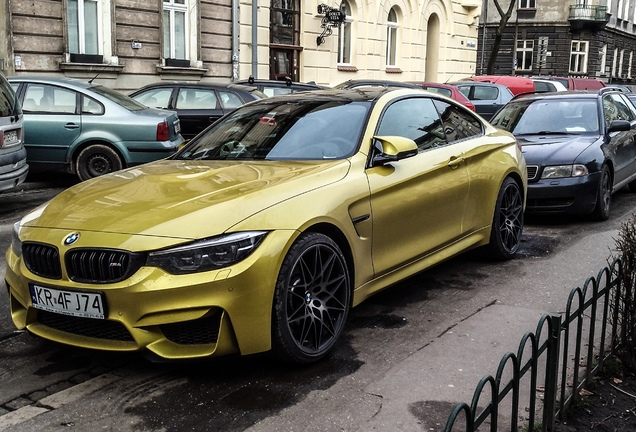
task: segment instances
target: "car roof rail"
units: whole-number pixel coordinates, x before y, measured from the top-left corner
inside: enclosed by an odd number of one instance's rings
[[[601,95],[610,92],[620,92],[622,91],[616,88],[617,87],[613,87],[610,85],[599,89],[599,95]]]

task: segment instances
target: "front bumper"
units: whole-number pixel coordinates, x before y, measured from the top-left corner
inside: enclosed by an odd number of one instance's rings
[[[526,213],[554,213],[577,214],[589,214],[594,210],[596,203],[600,178],[600,173],[594,173],[586,176],[554,179],[543,179],[536,182],[528,183],[526,207]]]
[[[234,353],[248,354],[266,351],[271,348],[271,314],[274,289],[281,261],[294,231],[276,231],[270,233],[252,255],[232,266],[213,271],[184,275],[171,275],[158,268],[143,267],[125,281],[109,284],[90,284],[74,282],[68,278],[64,269],[61,280],[45,279],[30,272],[20,257],[16,256],[11,248],[7,252],[6,281],[10,296],[11,317],[17,329],[26,329],[37,336],[61,343],[86,348],[116,351],[148,351],[162,359],[179,359],[218,356]],[[33,283],[52,288],[67,290],[94,290],[103,292],[107,308],[106,319],[79,318],[33,309],[28,285]],[[83,239],[96,234],[83,233]]]

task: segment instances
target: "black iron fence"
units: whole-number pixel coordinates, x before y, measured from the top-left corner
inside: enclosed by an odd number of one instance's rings
[[[504,430],[517,431],[520,419],[528,424],[523,427],[529,431],[554,431],[555,420],[563,420],[567,407],[576,402],[582,389],[603,366],[604,361],[624,343],[628,333],[621,329],[621,310],[625,308],[621,279],[623,267],[619,258],[610,265],[602,269],[597,276],[588,278],[582,288],[576,288],[571,291],[564,314],[547,314],[541,317],[534,333],[529,331],[522,337],[517,353],[510,352],[504,355],[494,376],[484,376],[476,387],[471,403],[459,403],[450,414],[444,432],[458,431],[473,432],[480,427],[493,431]]]

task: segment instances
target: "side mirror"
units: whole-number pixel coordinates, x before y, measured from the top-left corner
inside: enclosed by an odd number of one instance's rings
[[[413,140],[399,136],[373,136],[373,149],[372,166],[378,166],[410,157],[414,156],[418,154],[418,149],[417,145]]]
[[[625,120],[615,120],[611,122],[607,131],[608,134],[614,132],[624,131],[628,131],[631,130],[631,124],[629,121]]]

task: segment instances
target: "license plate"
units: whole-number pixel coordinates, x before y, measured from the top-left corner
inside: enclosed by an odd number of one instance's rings
[[[105,301],[101,292],[94,292],[63,290],[31,284],[30,289],[32,304],[34,308],[46,311],[70,316],[100,319],[105,319]]]
[[[16,130],[12,130],[4,133],[4,139],[2,145],[3,146],[5,147],[13,145],[18,143],[18,135]]]
[[[175,134],[179,134],[181,132],[180,121],[175,121],[174,124]]]

